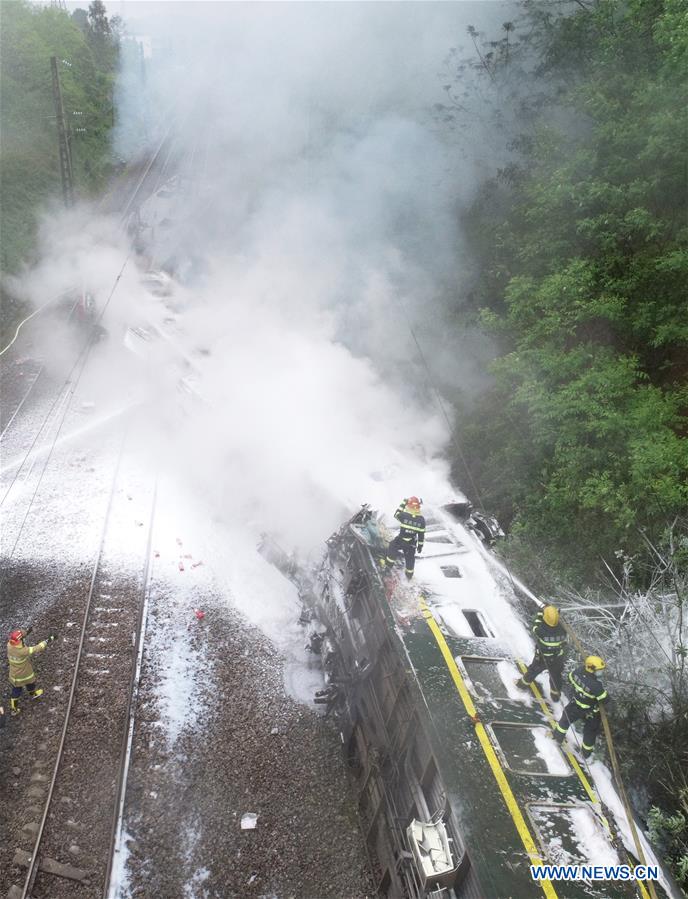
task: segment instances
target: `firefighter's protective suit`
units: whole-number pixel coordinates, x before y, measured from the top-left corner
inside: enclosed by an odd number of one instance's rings
[[[594,672],[587,671],[585,666],[581,666],[569,674],[569,682],[573,689],[573,698],[564,709],[560,719],[556,725],[554,737],[557,742],[562,743],[568,729],[576,720],[584,719],[584,724],[582,750],[583,757],[588,758],[591,754],[601,726],[600,705],[608,699],[608,694],[604,686],[596,677]]]
[[[425,529],[425,520],[420,511],[420,502],[412,498],[403,500],[395,512],[394,517],[400,522],[401,528],[398,535],[388,545],[386,562],[389,567],[393,566],[400,551],[404,553],[406,578],[410,580],[413,577],[416,553],[421,553],[424,545]]]

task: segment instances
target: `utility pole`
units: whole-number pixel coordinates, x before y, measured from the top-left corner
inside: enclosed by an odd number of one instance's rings
[[[52,81],[56,118],[58,133],[60,168],[63,194],[65,206],[69,208],[74,204],[73,175],[71,153],[62,100],[56,57],[52,55],[51,59]]]

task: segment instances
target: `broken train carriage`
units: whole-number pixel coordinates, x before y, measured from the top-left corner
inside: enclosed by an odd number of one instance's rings
[[[378,895],[400,899],[478,899],[482,897],[520,897],[647,896],[647,892],[633,883],[588,882],[566,883],[566,890],[557,892],[552,882],[532,880],[530,863],[557,863],[574,858],[582,813],[611,858],[628,861],[622,849],[620,856],[573,770],[560,777],[541,767],[530,770],[517,753],[509,757],[513,742],[549,728],[540,711],[508,699],[503,688],[485,692],[486,706],[476,699],[473,717],[462,703],[447,652],[470,688],[496,677],[497,664],[518,670],[508,645],[497,637],[497,629],[479,609],[460,609],[467,626],[461,637],[442,624],[442,597],[422,594],[419,588],[382,573],[379,562],[386,550],[386,533],[366,505],[328,541],[328,552],[318,574],[308,583],[295,577],[311,620],[312,648],[321,654],[328,687],[318,697],[336,717],[358,789],[359,813]],[[450,522],[457,519],[449,509],[429,518],[422,566],[435,566],[439,580],[461,578],[461,552],[471,553],[470,547],[462,547]],[[492,718],[485,729],[516,809],[511,808],[476,736],[478,715]],[[458,585],[466,582],[452,579],[445,584]],[[532,743],[525,749],[536,756]],[[571,848],[568,859],[560,853]]]

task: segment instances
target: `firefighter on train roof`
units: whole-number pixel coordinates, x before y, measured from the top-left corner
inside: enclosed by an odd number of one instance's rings
[[[10,633],[7,645],[7,655],[9,667],[9,680],[12,687],[10,702],[10,712],[13,716],[20,713],[19,700],[25,688],[31,698],[36,699],[43,694],[43,690],[36,687],[36,677],[32,665],[31,657],[45,650],[56,638],[52,634],[46,639],[33,646],[26,646],[25,637],[30,633],[31,627],[25,631],[18,629],[14,630]]]
[[[551,700],[555,702],[560,699],[567,638],[566,632],[560,622],[559,610],[554,605],[547,605],[537,613],[533,622],[532,631],[536,641],[535,655],[529,666],[520,679],[515,682],[517,687],[528,689],[535,678],[545,670],[549,672],[550,692]]]
[[[573,697],[564,709],[561,717],[555,727],[554,739],[561,745],[568,729],[576,720],[584,719],[582,754],[586,760],[591,754],[601,726],[600,706],[609,699],[606,689],[596,676],[597,672],[605,669],[605,663],[599,656],[591,655],[585,659],[585,663],[569,674],[569,682],[573,690]]]
[[[420,554],[423,548],[425,535],[425,520],[421,513],[421,500],[413,496],[402,501],[394,514],[401,526],[399,533],[390,543],[387,550],[386,565],[392,568],[400,552],[403,552],[405,560],[405,573],[408,580],[413,577],[416,554]]]

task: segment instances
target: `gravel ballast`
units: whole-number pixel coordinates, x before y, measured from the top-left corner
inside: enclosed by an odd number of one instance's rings
[[[152,601],[125,822],[129,837],[128,888],[130,896],[267,897],[318,899],[372,896],[364,851],[342,755],[339,734],[327,720],[287,696],[283,686],[281,657],[260,631],[246,624],[232,608],[205,603],[206,618],[192,621],[188,630],[189,722],[180,728],[172,745],[161,722],[160,676],[178,639],[177,609],[158,594]],[[255,815],[255,828],[242,830],[242,817]]]

